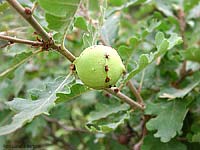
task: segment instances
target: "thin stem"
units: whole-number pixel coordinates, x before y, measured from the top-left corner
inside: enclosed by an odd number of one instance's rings
[[[0,35],[0,39],[15,43],[19,43],[26,44],[34,46],[42,46],[43,44],[43,43],[38,41],[34,41],[23,39],[21,39],[13,37],[2,35]]]
[[[61,48],[60,46],[55,46],[56,50],[64,56],[70,61],[73,62],[74,61],[76,57],[67,49],[65,47]]]
[[[178,13],[178,15],[177,19],[178,18],[180,29],[180,33],[183,40],[183,48],[184,50],[187,49],[187,44],[185,36],[185,30],[186,26],[185,15],[184,11],[182,8],[178,9],[177,15]],[[184,59],[183,65],[182,63],[182,67],[180,71],[181,76],[185,76],[184,75],[186,72],[186,67],[187,63]]]
[[[84,132],[88,132],[86,130],[82,129],[75,128],[71,127],[69,127],[65,125],[58,120],[53,118],[51,118],[45,115],[43,115],[44,119],[49,122],[57,124],[58,126],[62,128],[66,131],[71,131]]]
[[[111,88],[108,88],[104,90],[108,91],[107,92],[112,94],[124,101],[126,103],[130,105],[133,109],[138,108],[142,110],[146,109],[145,108],[145,106],[138,103],[127,96],[119,91],[116,92],[115,90]]]
[[[0,45],[0,48],[4,48],[12,44],[9,42],[5,43],[7,44]]]
[[[138,143],[134,144],[133,150],[140,150],[141,149],[141,145],[143,144],[144,137],[145,137],[147,133],[146,124],[150,118],[150,116],[146,115],[144,115],[141,123],[141,127],[142,131],[140,141],[139,139]]]
[[[145,68],[142,72],[142,75],[140,83],[138,89],[139,94],[141,92],[144,79],[145,73]]]
[[[32,14],[34,12],[38,5],[38,2],[35,2],[32,7],[31,10]]]
[[[137,100],[140,104],[143,104],[143,102],[144,104],[143,99],[138,91],[130,80],[127,82],[127,85],[135,96]]]

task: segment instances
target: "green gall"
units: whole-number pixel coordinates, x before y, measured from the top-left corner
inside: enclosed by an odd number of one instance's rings
[[[100,89],[107,88],[116,84],[116,83],[119,79],[125,70],[125,68],[123,64],[121,59],[116,50],[110,47],[101,45],[95,45],[85,49],[81,54],[74,62],[77,73],[82,82],[88,86],[95,89]]]

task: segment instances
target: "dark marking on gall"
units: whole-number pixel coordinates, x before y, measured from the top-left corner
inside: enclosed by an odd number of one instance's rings
[[[109,54],[105,54],[105,58],[109,59],[107,58],[109,58]]]
[[[76,69],[74,64],[70,64],[70,70],[75,71]]]
[[[121,73],[124,75],[126,75],[126,71],[125,70]]]
[[[108,72],[109,70],[109,68],[107,64],[105,67],[105,71]]]
[[[108,77],[106,77],[105,81],[106,83],[110,81],[110,78]]]

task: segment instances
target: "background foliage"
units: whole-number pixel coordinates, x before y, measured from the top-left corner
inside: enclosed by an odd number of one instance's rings
[[[52,50],[39,52],[39,47],[31,46],[0,40],[0,150],[10,145],[26,147],[35,146],[42,149],[95,149],[124,150],[129,149],[158,150],[197,150],[200,146],[200,96],[200,71],[200,27],[200,0],[170,0],[166,1],[158,0],[83,0],[50,0],[18,0],[24,7],[35,8],[33,15],[47,32],[52,36],[56,43],[61,43],[69,49],[75,56],[79,56],[83,49],[91,45],[100,44],[111,46],[117,49],[127,69],[127,74],[121,78],[117,85],[125,84],[121,91],[135,100],[137,98],[125,83],[131,81],[143,98],[146,107],[144,111],[131,109],[129,105],[122,102],[114,96],[104,91],[96,91],[85,86],[76,76],[70,74],[70,62],[57,52]],[[30,25],[11,8],[7,2],[0,0],[0,34],[25,39],[34,40],[41,39]]]

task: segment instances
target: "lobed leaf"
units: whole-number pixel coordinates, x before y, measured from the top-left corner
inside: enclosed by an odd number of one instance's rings
[[[120,6],[111,8],[108,12],[109,15],[116,12],[116,11],[120,11],[133,5],[140,4],[146,1],[144,0],[131,0],[127,2]]]
[[[111,46],[114,42],[114,41],[116,38],[118,34],[120,22],[120,13],[118,13],[120,12],[116,13],[108,17],[104,23],[101,29],[101,37],[105,43],[107,45]]]
[[[101,132],[105,133],[110,132],[116,129],[119,125],[124,124],[124,122],[130,118],[130,117],[129,113],[116,113],[118,114],[113,114],[108,117],[105,119],[97,120],[92,122],[88,122],[86,125],[87,128],[92,132]],[[110,121],[111,120],[113,121]]]
[[[182,89],[176,89],[172,87],[163,89],[159,94],[159,97],[162,98],[167,98],[171,100],[177,98],[183,98],[185,96],[198,85],[199,85],[200,81],[199,76],[195,78],[192,83],[189,84]]]
[[[8,66],[4,71],[0,73],[0,79],[1,79],[9,74],[18,67],[27,61],[36,54],[40,52],[41,51],[37,51],[33,52],[24,52],[19,54],[15,56],[14,57],[9,63],[8,61],[8,65],[5,66]]]
[[[129,46],[123,45],[120,46],[118,50],[118,54],[119,53],[121,57],[124,62],[125,65],[128,65],[128,63],[130,60],[132,56],[139,44],[140,44],[144,41],[147,36],[148,35],[154,31],[161,23],[162,22],[155,20],[157,19],[153,19],[151,20],[149,25],[145,26],[145,30],[144,30],[142,35],[141,36],[137,35],[136,35],[132,37],[128,40]],[[163,37],[164,37],[164,34],[161,33]]]
[[[74,26],[85,31],[88,31],[87,23],[84,17],[78,17],[75,19]]]
[[[164,102],[156,103],[148,103],[147,107],[145,111],[145,114],[151,115],[155,115],[156,117],[149,120],[147,124],[146,125],[148,130],[153,131],[157,130],[155,131],[157,132],[153,135],[159,139],[160,137],[162,142],[169,142],[172,138],[176,136],[177,133],[181,134],[181,130],[183,125],[183,121],[188,111],[187,105],[188,107],[188,101],[184,100],[183,101],[179,100],[175,100],[173,101]]]
[[[180,53],[184,59],[196,62],[200,62],[200,49],[198,48],[191,48],[187,49],[183,51],[180,52]]]
[[[127,111],[129,108],[130,107],[126,104],[117,104],[115,103],[113,104],[108,105],[104,104],[97,104],[96,109],[96,110],[90,113],[88,117],[88,120],[87,127],[90,131],[97,132],[95,131],[104,132],[108,132],[112,131],[117,128],[120,124],[124,123],[124,121],[130,117],[128,113],[122,113],[123,111]],[[110,121],[111,119],[112,121],[112,122]]]
[[[86,92],[90,91],[90,87],[89,89],[88,87],[84,85],[79,83],[76,83],[72,85],[69,87],[68,86],[69,90],[69,91],[66,92],[66,90],[63,92],[59,92],[55,95],[57,96],[56,102],[62,102],[67,101],[71,99],[75,98]]]
[[[154,136],[150,134],[146,136],[145,135],[144,141],[141,147],[141,150],[185,150],[188,148],[185,145],[178,141],[174,140],[171,141],[167,143],[164,143],[160,142],[160,140],[154,137],[152,137]]]
[[[158,32],[155,37],[155,42],[157,50],[153,53],[147,54],[142,54],[139,59],[139,62],[134,70],[131,71],[125,78],[124,82],[126,82],[132,78],[134,76],[140,72],[150,64],[156,59],[160,56],[164,55],[167,51],[177,44],[180,44],[181,42],[181,38],[176,35],[177,34],[172,34],[170,38],[168,39],[165,38],[163,33],[162,32]]]
[[[46,20],[48,23],[48,27],[53,30],[61,33],[64,35],[65,33],[72,23],[74,19],[75,14],[78,8],[81,1],[82,0],[67,0],[69,1],[64,0],[56,1],[58,0],[54,0],[48,1],[50,0],[39,0],[39,3],[41,7],[45,10],[46,14]]]
[[[15,131],[20,128],[26,123],[31,121],[34,117],[39,115],[42,114],[48,114],[49,109],[55,105],[56,95],[56,93],[62,90],[64,86],[72,82],[73,80],[73,78],[70,73],[66,78],[61,77],[61,78],[56,79],[54,82],[50,83],[47,84],[44,89],[40,90],[40,94],[38,99],[33,101],[29,99],[15,98],[13,100],[6,103],[12,110],[16,111],[16,113],[12,119],[12,121],[10,124],[0,127],[0,135],[5,135]]]

